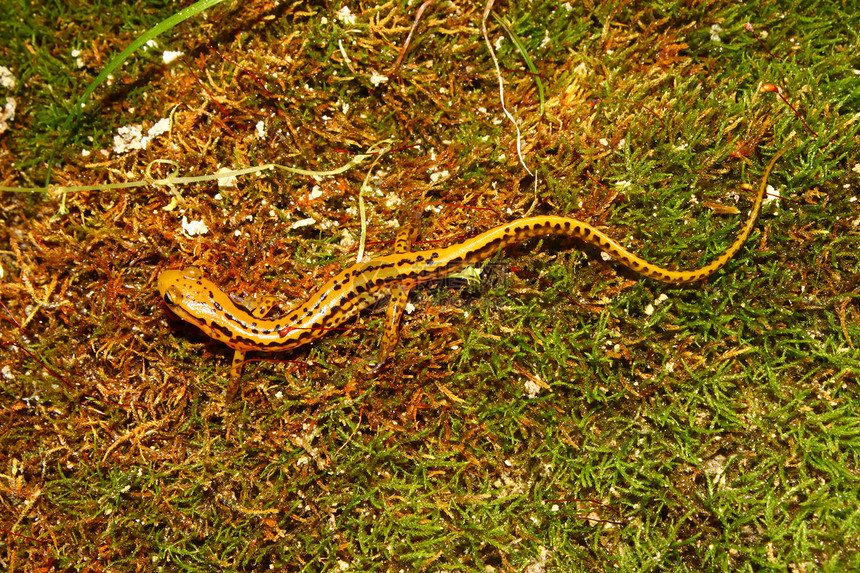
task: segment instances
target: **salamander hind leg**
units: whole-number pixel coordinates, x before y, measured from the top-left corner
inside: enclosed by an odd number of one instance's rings
[[[403,312],[408,301],[409,289],[400,285],[394,285],[391,290],[391,295],[386,312],[383,332],[376,364],[371,369],[371,373],[375,373],[379,371],[386,362],[399,341],[399,325]]]
[[[415,218],[399,230],[395,239],[394,249],[394,253],[400,254],[409,252],[413,243],[417,237],[419,230],[418,219],[421,216],[416,216]]]
[[[241,374],[246,354],[245,351],[237,350],[234,353],[230,370],[228,385],[225,390],[224,399],[225,403],[231,403],[235,398],[241,386]]]
[[[276,297],[267,295],[255,295],[255,296],[245,300],[245,305],[251,312],[255,318],[263,318],[278,304],[278,300]]]

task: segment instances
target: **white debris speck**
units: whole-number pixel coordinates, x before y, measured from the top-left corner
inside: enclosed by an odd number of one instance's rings
[[[117,129],[117,135],[114,136],[114,143],[113,152],[121,154],[133,150],[139,150],[146,149],[149,139],[142,134],[142,127],[138,124],[134,124],[127,126],[122,126]]]
[[[149,129],[147,132],[147,137],[151,139],[163,134],[169,132],[171,125],[169,118],[162,118],[151,127]]]
[[[78,69],[83,68],[85,65],[84,59],[81,57],[81,51],[79,50],[74,50],[70,53],[75,59],[75,64]]]
[[[549,44],[551,40],[548,30],[545,30],[545,35],[541,42],[540,46],[538,47],[542,48],[546,47]]]
[[[259,139],[263,139],[266,137],[266,133],[265,124],[263,120],[257,122],[255,127],[257,136]]]
[[[356,20],[356,16],[352,13],[348,6],[343,6],[336,12],[335,17],[343,23],[347,25],[351,25],[355,24]]]
[[[295,222],[292,224],[291,229],[296,229],[304,227],[313,225],[317,222],[312,218],[306,218]]]
[[[396,195],[389,195],[385,201],[385,206],[388,208],[393,208],[402,203],[402,199]]]
[[[141,127],[138,123],[127,126],[122,126],[117,129],[117,135],[114,136],[114,143],[113,152],[121,154],[133,150],[139,150],[146,149],[150,141],[156,137],[170,131],[170,120],[167,118],[163,118],[150,127],[145,136]]]
[[[540,385],[536,382],[530,379],[525,381],[524,386],[524,390],[526,391],[528,398],[535,398],[540,392]]]
[[[717,455],[712,458],[704,462],[703,467],[705,473],[712,476],[719,477],[725,472],[728,460],[729,459],[722,455]]]
[[[311,200],[315,200],[320,198],[323,196],[323,192],[321,188],[317,185],[314,185],[311,190],[309,194],[309,199]]]
[[[653,301],[653,303],[647,305],[644,311],[646,315],[650,316],[655,312],[655,307],[658,306],[668,299],[668,297],[665,293],[661,293],[659,297]]]
[[[225,177],[218,177],[218,188],[235,188],[237,185],[237,176],[227,176]],[[226,167],[222,167],[215,173],[219,174],[228,173],[232,171],[231,169]]]
[[[414,312],[415,308],[416,308],[413,303],[407,303],[404,308],[405,312],[410,315]]]
[[[178,58],[184,55],[184,52],[180,51],[164,51],[162,55],[162,59],[164,64],[169,64]]]
[[[852,171],[856,173],[860,173],[860,163],[856,163],[852,168]]]
[[[0,66],[0,86],[10,90],[15,88],[16,84],[16,79],[12,73],[10,69],[4,66]]]
[[[149,39],[145,44],[143,48],[144,51],[148,51],[149,49],[153,49],[157,47],[158,46],[157,42],[153,39]]]
[[[341,105],[342,114],[347,115],[350,109],[350,105],[348,103],[344,102]]]
[[[766,194],[763,200],[763,204],[769,204],[776,201],[776,206],[780,205],[778,202],[780,198],[779,194],[772,185],[768,185],[766,189]]]
[[[356,241],[354,237],[348,230],[344,229],[341,234],[341,238],[340,245],[347,248],[355,244]]]
[[[721,39],[719,35],[723,30],[719,24],[713,24],[710,28],[710,40],[717,43],[721,43]]]
[[[0,372],[0,376],[7,380],[14,380],[15,377],[11,370],[10,365],[5,365]]]
[[[616,186],[620,188],[627,188],[631,186],[632,182],[624,180],[616,182]]]
[[[606,147],[607,146],[609,145],[609,141],[605,138],[601,138],[599,141],[600,144]]]
[[[431,182],[435,183],[440,180],[447,179],[450,174],[448,170],[443,170],[437,172],[431,173],[430,178]]]
[[[189,236],[201,235],[209,232],[209,228],[202,220],[188,221],[184,215],[181,224],[184,233]]]
[[[379,74],[374,71],[370,77],[370,81],[372,85],[377,86],[388,81],[388,77],[384,75]]]

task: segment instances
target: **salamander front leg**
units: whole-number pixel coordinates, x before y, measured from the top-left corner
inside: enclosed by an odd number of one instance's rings
[[[240,387],[242,368],[245,360],[246,352],[241,350],[235,350],[234,353],[230,370],[230,379],[227,387],[225,390],[225,403],[229,403],[234,400]],[[261,296],[259,297],[253,297],[245,301],[245,305],[251,312],[255,318],[264,318],[272,308],[277,305],[278,299],[272,296]]]

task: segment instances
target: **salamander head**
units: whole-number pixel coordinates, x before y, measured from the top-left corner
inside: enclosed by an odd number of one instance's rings
[[[173,312],[182,319],[199,327],[212,337],[220,339],[229,338],[222,334],[213,333],[213,325],[222,322],[222,305],[217,301],[229,298],[216,285],[204,277],[200,268],[191,266],[180,270],[165,270],[158,277],[158,290],[162,299]]]

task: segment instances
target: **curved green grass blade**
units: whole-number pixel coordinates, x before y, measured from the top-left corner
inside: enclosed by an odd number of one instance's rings
[[[72,123],[78,118],[85,103],[99,85],[104,82],[111,73],[123,64],[128,57],[151,40],[182,22],[219,3],[224,0],[200,0],[194,4],[181,10],[148,30],[136,39],[110,61],[94,80],[90,83],[76,103],[63,126],[61,138],[52,150],[48,163],[48,168],[45,183],[46,188],[50,183],[51,173],[56,151],[66,141]],[[60,214],[66,213],[64,193],[60,209]]]

